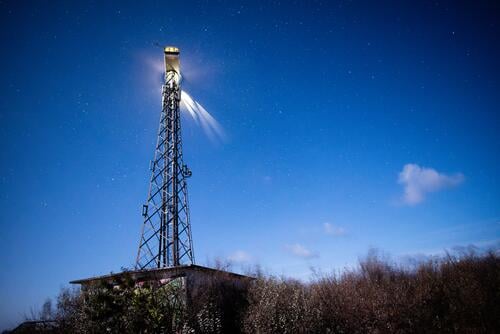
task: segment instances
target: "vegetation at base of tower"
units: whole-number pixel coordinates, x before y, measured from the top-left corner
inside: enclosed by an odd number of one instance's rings
[[[491,252],[480,255],[472,253],[428,259],[413,265],[394,264],[373,252],[361,261],[358,267],[338,274],[316,275],[309,283],[257,273],[256,278],[247,286],[236,285],[222,276],[215,276],[200,288],[194,291],[188,306],[178,300],[179,287],[174,285],[134,287],[132,283],[125,280],[119,290],[110,286],[99,286],[84,292],[65,289],[60,292],[55,311],[47,304],[42,311],[44,319],[54,318],[59,325],[51,332],[64,333],[496,333],[500,327],[500,260],[498,253]]]

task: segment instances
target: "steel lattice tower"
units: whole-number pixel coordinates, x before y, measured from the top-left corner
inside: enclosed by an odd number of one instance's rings
[[[180,106],[181,91],[180,86],[181,77],[180,72],[179,49],[175,47],[166,47],[164,51],[165,65],[165,82],[162,88],[162,108],[154,159],[151,163],[151,176],[148,197],[142,213],[144,218],[136,263],[136,269],[147,269],[177,266],[187,264],[195,264],[189,214],[187,184],[186,179],[191,176],[191,171],[183,163],[181,129]]]

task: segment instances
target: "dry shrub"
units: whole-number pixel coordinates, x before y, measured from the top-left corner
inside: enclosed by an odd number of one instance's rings
[[[257,280],[252,286],[249,291],[249,300],[250,306],[248,310],[244,325],[246,333],[303,333],[310,332],[314,329],[318,314],[317,310],[312,303],[310,287],[303,284],[296,280],[278,279],[272,277]]]
[[[255,282],[249,293],[249,305],[245,321],[245,329],[247,333],[463,333],[495,333],[500,327],[500,263],[498,255],[491,253],[481,256],[471,253],[459,256],[448,256],[441,259],[432,259],[420,264],[414,269],[397,266],[381,259],[376,253],[370,253],[368,257],[360,262],[359,268],[355,270],[348,270],[339,275],[332,274],[320,277],[309,283],[274,278],[262,279]]]

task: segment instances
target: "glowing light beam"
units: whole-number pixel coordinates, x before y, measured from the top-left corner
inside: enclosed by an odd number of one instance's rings
[[[218,122],[201,104],[196,101],[185,91],[181,91],[181,101],[180,105],[181,109],[187,111],[191,117],[192,117],[196,124],[200,125],[206,135],[213,141],[225,141],[226,137],[225,133],[222,127]]]

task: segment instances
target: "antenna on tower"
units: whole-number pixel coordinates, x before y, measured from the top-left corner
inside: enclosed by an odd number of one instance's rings
[[[181,91],[180,87],[181,77],[179,56],[181,51],[176,47],[168,46],[164,48],[165,80],[162,90],[162,108],[154,159],[151,163],[151,174],[150,185],[147,200],[142,209],[142,214],[144,219],[135,267],[139,270],[177,266],[195,263],[193,248],[188,201],[187,180],[192,174],[191,170],[183,163],[180,110]]]

